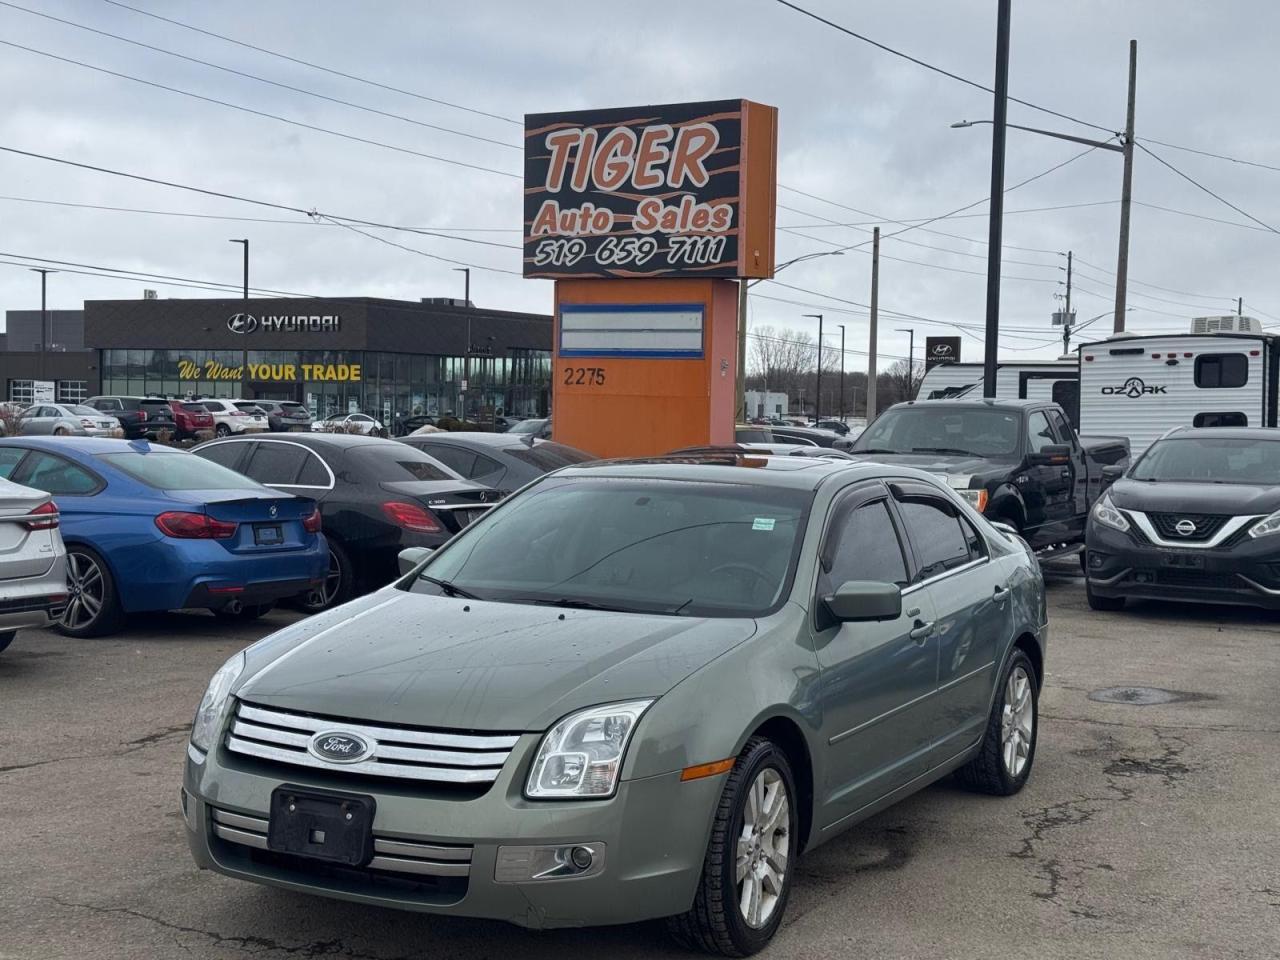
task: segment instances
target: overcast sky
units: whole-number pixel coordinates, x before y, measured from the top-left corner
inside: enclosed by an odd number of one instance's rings
[[[991,127],[950,130],[951,121],[991,117],[991,95],[905,62],[768,0],[379,2],[126,0],[133,6],[370,80],[518,121],[525,112],[746,97],[780,109],[779,181],[822,200],[779,189],[778,225],[808,234],[778,233],[778,261],[864,240],[863,228],[836,225],[937,216],[988,194]],[[385,231],[369,232],[430,254],[506,271],[472,270],[472,297],[486,307],[550,312],[552,285],[517,276],[519,239],[521,181],[297,127],[0,45],[0,144],[306,209],[456,232],[479,243]],[[1069,4],[1016,0],[1013,18],[1010,94],[1114,130],[1123,129],[1128,39],[1139,41],[1137,134],[1279,167],[1280,6],[1249,0],[1212,4],[1187,0],[1077,0]],[[314,295],[398,297],[462,296],[462,276],[445,263],[296,215],[0,153],[0,193],[3,197],[290,221],[254,223],[90,210],[0,199],[0,259],[45,258],[238,284],[241,252],[227,238],[252,239],[252,285]],[[521,126],[342,78],[150,18],[101,0],[14,0],[22,7],[418,122],[380,116],[181,60],[0,5],[0,39],[335,131],[518,176]],[[1050,320],[1068,248],[1077,256],[1075,299],[1080,323],[1110,308],[1116,259],[1120,155],[1096,151],[1006,196],[1002,352],[1009,358],[1055,356]],[[1245,297],[1245,312],[1280,318],[1280,236],[1135,205],[1133,216],[1129,327],[1140,331],[1183,330],[1192,316],[1234,312],[1234,296]],[[986,206],[947,221],[883,242],[881,306],[922,319],[882,322],[882,351],[905,355],[907,325],[923,335],[956,333],[950,324],[981,325],[984,318]],[[801,5],[866,35],[989,86],[993,70],[995,0],[899,0],[893,4],[803,0]],[[1150,145],[1167,160],[1265,223],[1280,224],[1280,173]],[[865,310],[766,282],[753,289],[750,322],[817,331],[801,314],[825,310],[829,324],[845,323],[849,351],[867,347]],[[795,265],[777,276],[782,283],[861,304],[869,299],[869,248]],[[1139,152],[1134,179],[1134,200],[1239,223],[1249,221]],[[169,297],[216,295],[150,282],[59,274],[49,278],[50,307],[77,308],[86,299],[140,297],[145,286]],[[1082,152],[1080,146],[1010,130],[1006,183],[1011,185]],[[39,279],[22,267],[0,265],[0,309],[39,307]],[[1107,135],[1013,104],[1009,121],[1090,136]],[[963,359],[980,360],[981,344],[966,337]],[[478,141],[421,125],[426,123],[500,142]],[[1088,331],[1105,334],[1109,316]]]

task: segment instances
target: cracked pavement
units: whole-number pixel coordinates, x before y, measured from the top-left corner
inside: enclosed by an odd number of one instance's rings
[[[934,785],[801,859],[785,925],[767,956],[777,958],[1187,958],[1252,960],[1280,955],[1280,711],[1280,616],[1221,608],[1142,605],[1120,615],[1088,612],[1081,583],[1064,563],[1050,579],[1051,641],[1036,764],[1028,789],[1008,800],[970,795],[949,782]],[[680,956],[657,924],[535,934],[502,924],[380,910],[263,888],[194,870],[186,846],[176,800],[190,716],[209,676],[230,653],[295,616],[277,611],[258,623],[228,624],[200,613],[142,617],[116,638],[78,641],[43,632],[23,632],[0,661],[0,960],[284,957],[402,960],[409,958],[559,958],[573,953],[614,958]],[[1176,702],[1143,706],[1089,701],[1089,691],[1111,686],[1153,686],[1196,695]]]

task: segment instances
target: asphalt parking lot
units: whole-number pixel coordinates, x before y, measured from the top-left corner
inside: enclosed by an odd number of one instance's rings
[[[1280,697],[1280,616],[1230,609],[1145,605],[1123,614],[1090,613],[1080,580],[1065,566],[1050,579],[1052,634],[1036,767],[1027,790],[1009,800],[973,796],[948,783],[933,786],[801,860],[785,927],[765,957],[1266,958],[1280,956]],[[311,958],[657,957],[679,955],[657,925],[535,934],[500,924],[383,911],[257,887],[195,870],[189,857],[176,801],[190,717],[209,676],[230,653],[295,616],[275,611],[261,622],[229,626],[205,614],[171,614],[139,619],[115,639],[80,641],[27,631],[0,658],[0,958]],[[1096,702],[1088,694],[1109,687],[1154,687],[1176,692],[1175,702],[1149,705]]]

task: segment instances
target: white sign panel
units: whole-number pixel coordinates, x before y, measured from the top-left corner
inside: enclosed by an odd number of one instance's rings
[[[51,403],[55,402],[55,381],[34,380],[33,383],[33,393],[32,395],[33,403]]]
[[[704,310],[701,304],[630,305],[604,304],[561,304],[560,309],[560,332],[559,355],[565,357],[695,358],[703,356],[704,326]]]

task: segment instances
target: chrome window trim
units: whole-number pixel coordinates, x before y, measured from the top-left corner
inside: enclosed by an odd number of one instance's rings
[[[912,584],[902,590],[902,595],[905,596],[917,590],[935,583],[952,576],[977,567],[990,561],[990,557],[981,557],[928,578],[918,583]]]
[[[286,487],[292,489],[319,490],[333,490],[336,484],[336,476],[326,461],[308,446],[290,440],[278,439],[268,436],[255,435],[251,437],[231,437],[213,441],[207,444],[208,447],[218,446],[235,443],[257,443],[266,442],[278,444],[285,444],[299,448],[319,461],[330,479],[328,486],[278,483],[266,483],[259,481],[264,486],[275,488]]]
[[[1167,540],[1160,536],[1144,512],[1132,510],[1121,510],[1135,523],[1150,542],[1159,546],[1183,549],[1208,549],[1218,546],[1246,525],[1264,518],[1257,515],[1231,517],[1214,536],[1205,541],[1189,541]],[[1175,513],[1178,511],[1161,511]]]

